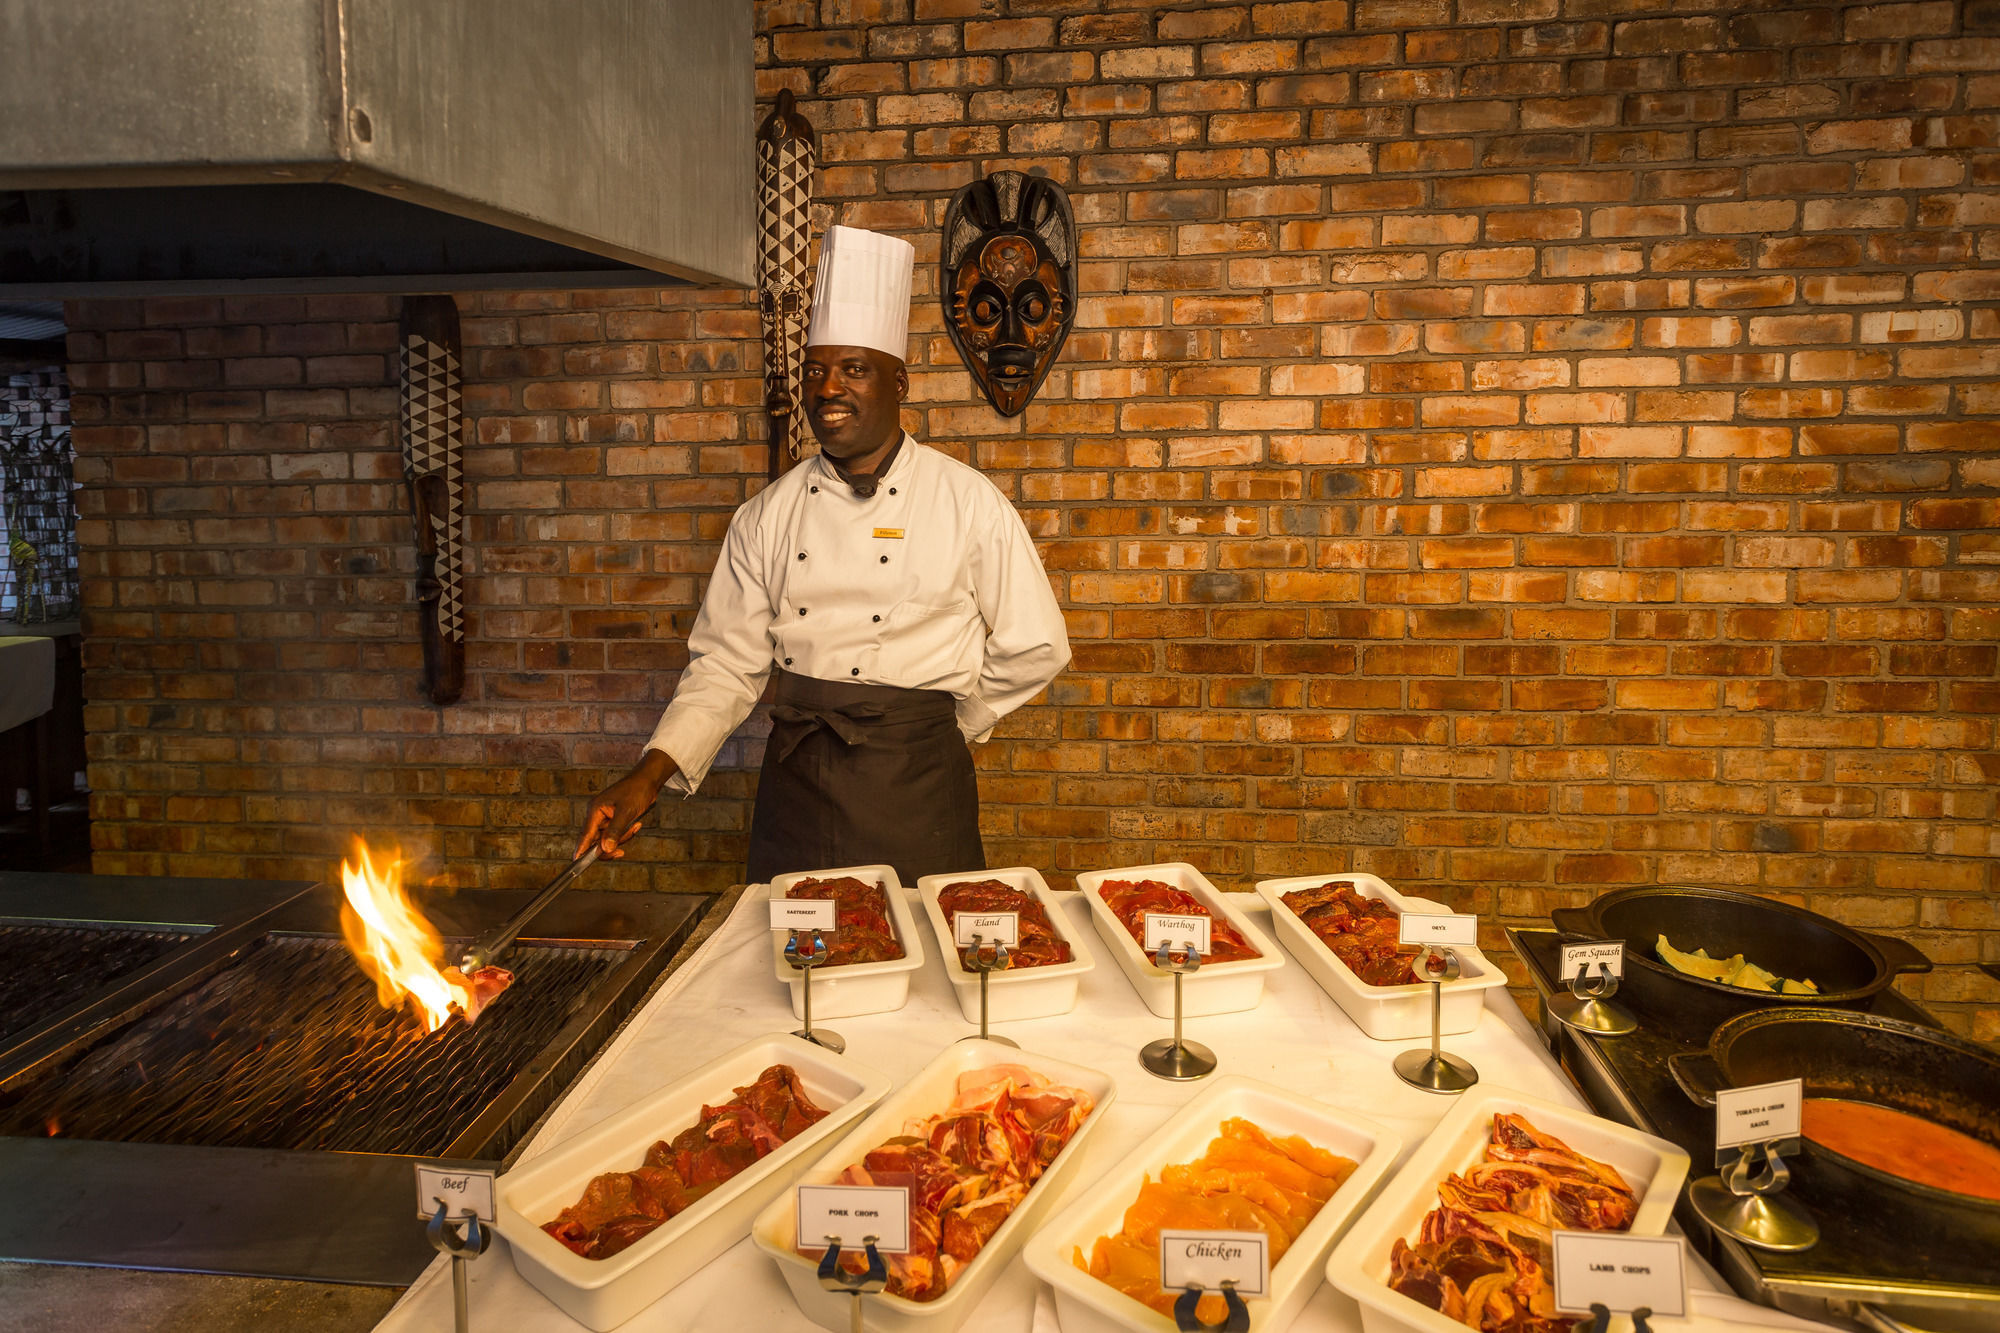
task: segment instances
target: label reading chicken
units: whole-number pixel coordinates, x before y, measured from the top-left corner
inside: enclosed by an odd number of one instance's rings
[[[1204,956],[1211,951],[1211,917],[1196,915],[1180,915],[1149,912],[1143,914],[1143,946],[1148,955],[1156,953],[1164,944],[1176,953],[1186,949]]]
[[[1177,1292],[1194,1285],[1215,1292],[1229,1282],[1240,1297],[1265,1297],[1269,1282],[1269,1237],[1263,1233],[1234,1231],[1193,1231],[1162,1229],[1159,1234],[1160,1280],[1162,1291]]]
[[[798,1246],[802,1249],[821,1249],[835,1241],[844,1249],[860,1251],[872,1237],[880,1254],[904,1254],[910,1251],[910,1192],[904,1187],[837,1185],[801,1185],[797,1187]]]
[[[960,948],[1000,944],[1011,948],[1019,944],[1020,913],[1012,911],[978,912],[960,911],[953,916],[954,944]]]
[[[1678,1238],[1645,1237],[1558,1229],[1552,1233],[1555,1306],[1562,1311],[1584,1315],[1600,1304],[1616,1315],[1646,1309],[1653,1314],[1679,1317],[1685,1313],[1686,1289],[1683,1242]]]

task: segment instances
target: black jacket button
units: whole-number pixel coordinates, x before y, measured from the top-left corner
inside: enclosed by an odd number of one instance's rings
[[[880,563],[885,564],[889,562],[889,558],[885,555],[880,557]]]
[[[858,668],[851,669],[851,675],[858,676],[860,673]]]
[[[798,609],[798,614],[802,617],[807,614],[807,608],[802,607]]]
[[[873,621],[877,623],[881,622],[881,616],[878,614],[872,617]]]
[[[784,665],[789,666],[793,664],[793,658],[788,657],[784,659]]]

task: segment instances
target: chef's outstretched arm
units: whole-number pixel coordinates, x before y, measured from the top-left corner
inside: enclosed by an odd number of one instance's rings
[[[579,856],[595,836],[603,840],[604,854],[614,858],[666,786],[690,796],[703,779],[721,746],[745,719],[761,695],[773,665],[769,629],[775,615],[767,589],[757,517],[763,507],[754,499],[734,515],[688,643],[690,660],[637,766],[593,800],[578,850]]]
[[[997,496],[998,517],[981,516],[976,530],[982,533],[972,551],[972,578],[976,601],[988,631],[981,671],[973,693],[959,703],[957,713],[960,730],[970,742],[986,741],[997,721],[1045,689],[1072,659],[1065,624],[1046,572],[1022,520],[1007,501]]]

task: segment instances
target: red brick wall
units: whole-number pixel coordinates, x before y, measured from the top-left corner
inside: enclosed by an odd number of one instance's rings
[[[2000,956],[1995,716],[2000,710],[2000,4],[1661,7],[1641,0],[1451,0],[1138,5],[1086,0],[773,0],[758,5],[760,93],[791,87],[822,134],[821,199],[854,223],[908,234],[929,263],[948,192],[984,170],[1041,169],[1068,186],[1082,227],[1082,310],[1064,359],[1024,418],[997,419],[949,351],[921,264],[908,426],[985,470],[1028,518],[1070,617],[1075,667],[979,753],[989,854],[1051,870],[1186,857],[1234,887],[1264,876],[1362,867],[1500,921],[1530,921],[1614,885],[1697,882],[1777,893],[1862,926],[1908,934],[1947,966],[1913,988],[1967,1029],[2000,1037],[2000,990],[1969,965]],[[467,885],[537,881],[571,846],[583,796],[631,758],[671,689],[685,631],[728,515],[764,472],[756,317],[743,292],[466,296],[474,634],[467,701],[440,711],[419,701],[409,542],[391,433],[391,301],[350,297],[94,303],[73,309],[99,868],[231,875],[320,873],[352,829],[397,831]],[[737,873],[760,729],[753,721],[698,799],[675,804],[619,884],[717,885]]]

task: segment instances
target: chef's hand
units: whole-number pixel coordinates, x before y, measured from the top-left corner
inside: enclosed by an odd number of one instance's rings
[[[591,804],[585,829],[579,842],[576,855],[581,856],[594,840],[599,840],[602,856],[614,859],[624,856],[621,844],[636,832],[641,819],[654,805],[663,786],[678,770],[676,762],[660,750],[648,750],[633,770],[600,793]]]

